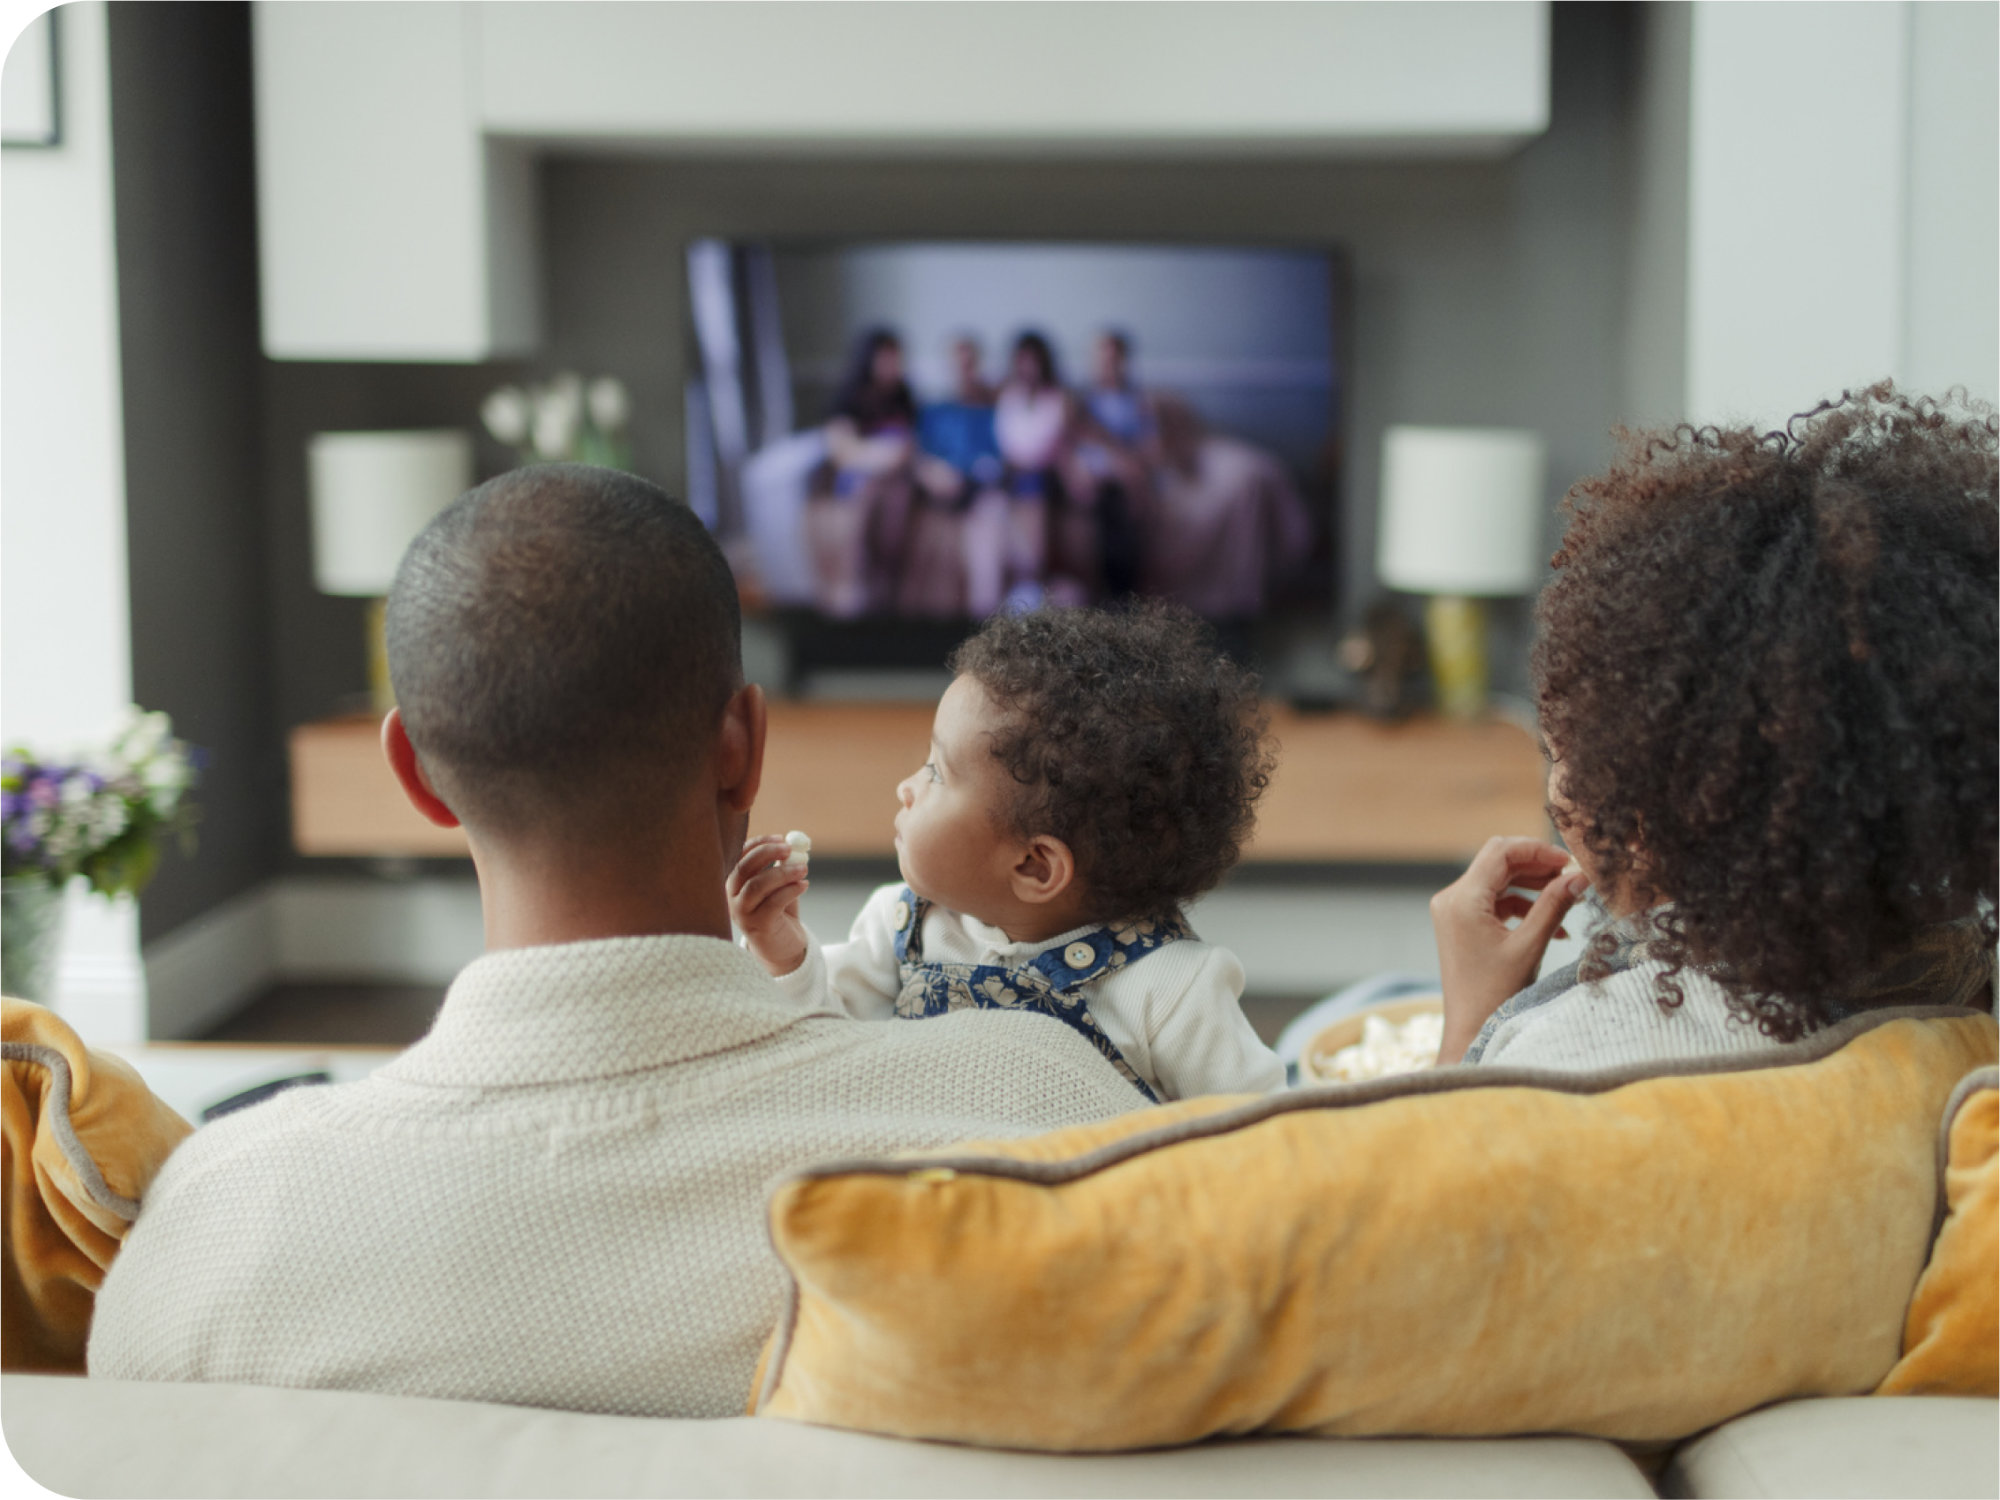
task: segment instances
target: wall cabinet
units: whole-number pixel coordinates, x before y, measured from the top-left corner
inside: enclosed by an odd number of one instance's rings
[[[468,57],[474,7],[457,3],[344,4],[308,2],[256,5],[254,39],[262,322],[265,351],[276,359],[470,361],[531,349],[538,336],[532,161],[523,147],[488,141],[478,126]]]
[[[1495,155],[1547,129],[1549,10],[1544,0],[1408,5],[1381,0],[1302,4],[1167,3],[929,4],[480,3],[259,0],[254,17],[264,344],[273,358],[469,362],[532,351],[540,334],[536,156],[540,151],[1041,153]]]

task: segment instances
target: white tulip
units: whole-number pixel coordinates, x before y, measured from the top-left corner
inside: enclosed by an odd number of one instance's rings
[[[587,392],[588,407],[592,423],[602,434],[611,435],[623,430],[630,416],[630,403],[627,391],[623,383],[614,377],[606,376],[590,382]]]
[[[585,383],[581,375],[573,371],[563,371],[556,374],[544,389],[544,395],[548,398],[562,403],[581,421],[585,408],[584,394]]]
[[[489,394],[481,408],[481,417],[488,431],[498,441],[512,447],[520,447],[528,439],[532,414],[532,408],[527,394],[516,386],[504,386]]]
[[[549,460],[560,460],[570,456],[580,426],[579,413],[575,407],[559,398],[537,401],[533,425],[532,447],[539,457]]]

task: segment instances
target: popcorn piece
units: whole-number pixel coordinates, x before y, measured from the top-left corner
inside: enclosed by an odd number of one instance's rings
[[[809,865],[811,840],[807,834],[797,829],[786,833],[785,840],[789,852],[785,864],[803,868]]]

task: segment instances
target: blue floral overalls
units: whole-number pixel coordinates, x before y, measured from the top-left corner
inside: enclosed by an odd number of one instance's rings
[[[895,946],[902,981],[895,1012],[900,1018],[926,1018],[969,1007],[1028,1011],[1050,1016],[1079,1032],[1150,1102],[1160,1102],[1156,1093],[1138,1074],[1093,1018],[1081,990],[1085,983],[1125,967],[1170,942],[1193,936],[1182,920],[1146,921],[1097,928],[1040,954],[1023,966],[925,961],[920,932],[931,903],[905,888],[895,909]]]

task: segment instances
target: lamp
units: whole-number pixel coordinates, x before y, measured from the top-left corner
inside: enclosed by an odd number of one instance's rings
[[[313,529],[315,586],[324,594],[370,599],[368,615],[370,686],[378,713],[395,706],[388,675],[384,629],[384,600],[404,551],[435,514],[472,484],[473,454],[471,435],[458,429],[337,432],[315,434],[308,442],[308,461]]]
[[[1439,707],[1451,718],[1477,717],[1486,703],[1488,676],[1485,609],[1479,596],[1521,595],[1535,588],[1540,576],[1546,473],[1546,448],[1539,433],[1520,429],[1395,426],[1385,431],[1376,570],[1391,588],[1429,595],[1424,616]]]

